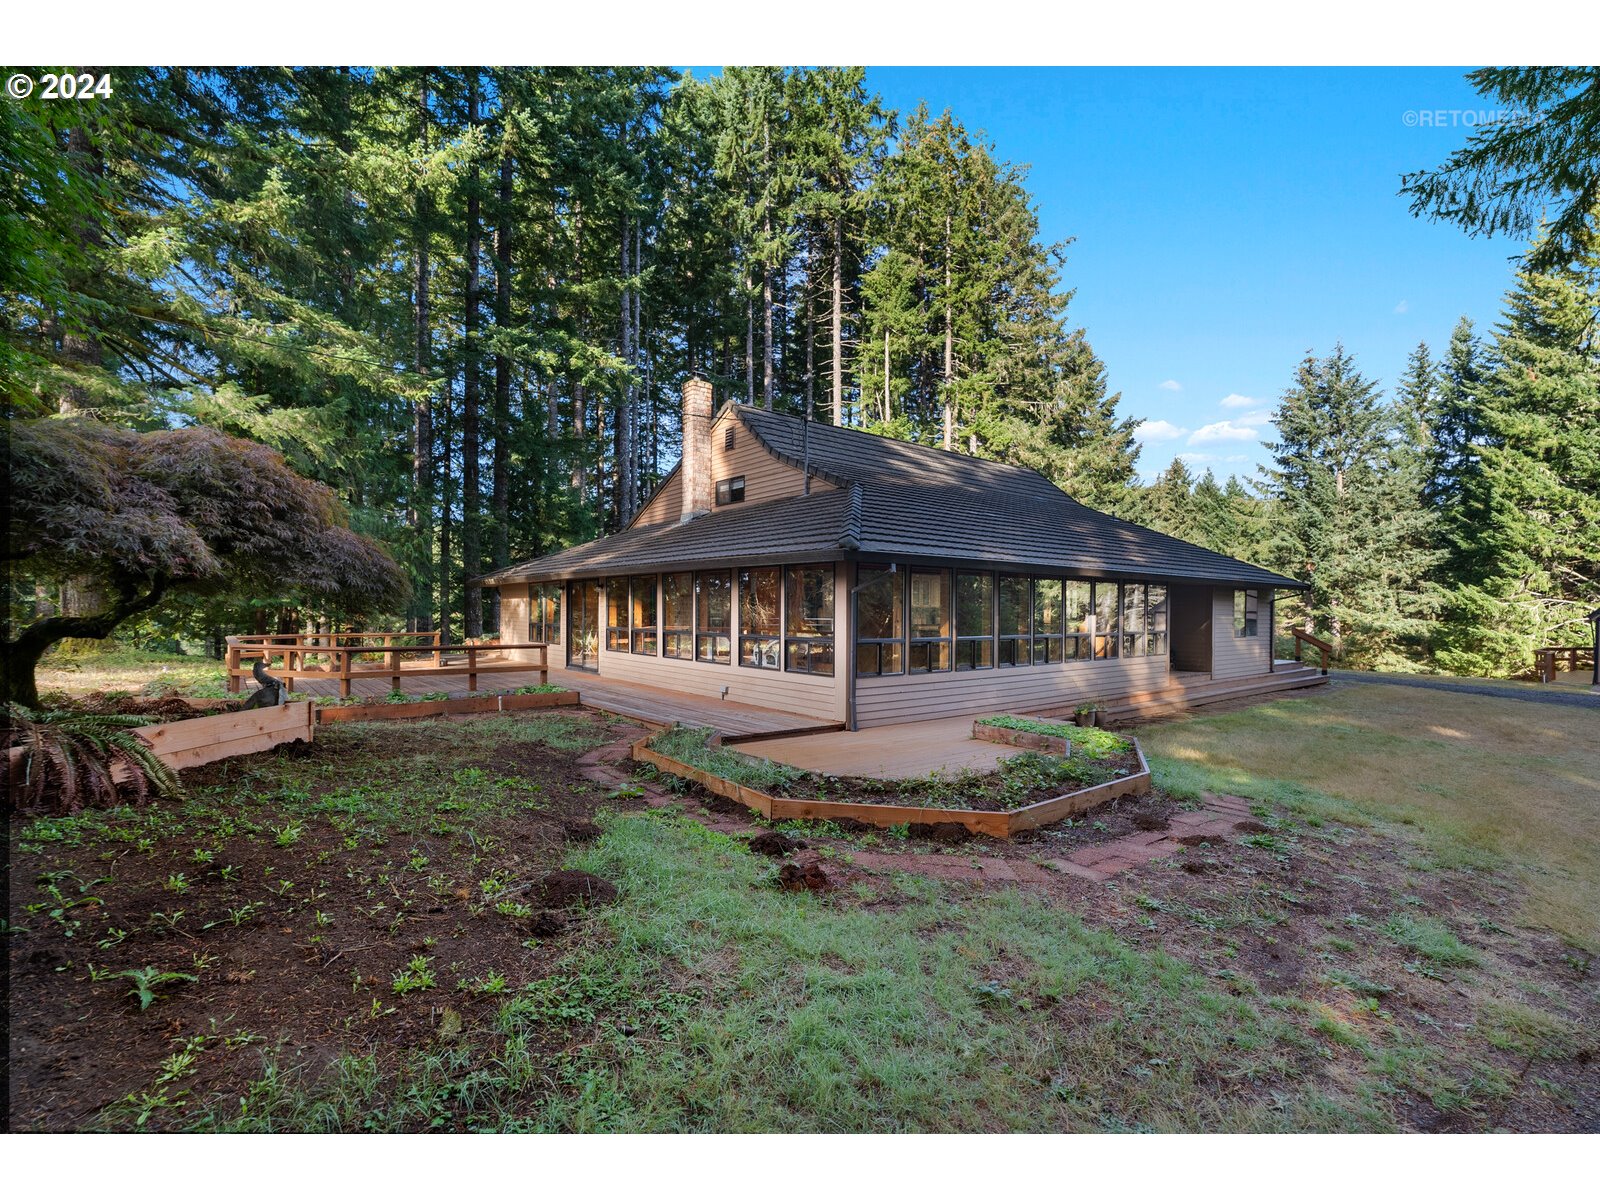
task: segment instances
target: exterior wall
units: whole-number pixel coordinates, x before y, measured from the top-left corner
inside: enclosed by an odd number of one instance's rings
[[[1171,661],[1173,671],[1211,671],[1213,667],[1213,589],[1199,586],[1173,585],[1170,589],[1169,629]]]
[[[602,629],[598,659],[598,675],[609,680],[639,683],[699,695],[721,697],[738,702],[816,718],[820,721],[844,722],[846,714],[844,631],[847,625],[848,601],[848,576],[843,564],[835,564],[835,675],[829,677],[737,666],[739,616],[737,586],[733,598],[733,663],[728,665],[607,651]],[[605,598],[602,586],[601,615],[604,620]]]
[[[862,728],[961,715],[1001,712],[1024,712],[1071,706],[1086,700],[1109,698],[1164,686],[1170,677],[1167,657],[1116,659],[911,676],[907,675],[867,677],[857,680],[856,704],[857,726]]]
[[[746,482],[745,505],[802,494],[804,478],[800,470],[774,458],[730,409],[714,422],[711,435],[711,466],[712,482],[743,475]],[[683,498],[682,477],[679,472],[674,474],[640,514],[635,527],[677,523],[681,519]],[[834,485],[813,476],[811,483],[812,492],[831,490]],[[733,428],[735,445],[731,451],[726,448],[726,430]]]
[[[1268,673],[1272,668],[1271,647],[1271,591],[1264,588],[1259,590],[1257,635],[1251,638],[1236,638],[1234,631],[1233,602],[1234,590],[1218,588],[1212,592],[1212,673],[1215,680]]]

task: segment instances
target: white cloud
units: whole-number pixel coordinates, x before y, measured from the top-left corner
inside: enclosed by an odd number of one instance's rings
[[[1228,409],[1241,408],[1246,408],[1258,405],[1259,401],[1252,397],[1236,394],[1229,394],[1220,401],[1221,406]]]
[[[1204,426],[1194,432],[1188,439],[1188,445],[1197,445],[1225,441],[1251,441],[1259,439],[1259,430],[1250,426],[1237,424],[1229,420],[1225,420]]]
[[[1142,421],[1136,428],[1135,435],[1139,440],[1144,442],[1169,441],[1182,437],[1189,432],[1186,428],[1175,425],[1164,420]]]
[[[1216,464],[1224,464],[1229,465],[1246,463],[1250,461],[1249,456],[1240,454],[1234,455],[1221,455],[1201,452],[1185,451],[1176,456],[1190,466]]]
[[[1178,392],[1183,390],[1182,384],[1174,379],[1169,379],[1162,382],[1159,387],[1163,390]]]
[[[1273,415],[1271,411],[1264,409],[1240,415],[1237,419],[1238,424],[1242,426],[1257,426],[1273,423]]]
[[[1393,312],[1396,314],[1406,314],[1409,310],[1409,301],[1402,300],[1394,307]]]

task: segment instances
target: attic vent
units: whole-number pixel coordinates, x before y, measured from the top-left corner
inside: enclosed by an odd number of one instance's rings
[[[725,430],[724,447],[724,451],[732,451],[735,444],[735,430],[731,425]]]

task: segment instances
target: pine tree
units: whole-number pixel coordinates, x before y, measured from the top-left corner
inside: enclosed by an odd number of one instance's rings
[[[1301,600],[1308,629],[1328,635],[1347,661],[1365,668],[1403,668],[1400,651],[1409,642],[1424,636],[1438,601],[1428,578],[1438,556],[1426,548],[1428,515],[1419,505],[1421,470],[1403,448],[1400,417],[1340,346],[1322,360],[1308,356],[1297,372],[1295,384],[1283,394],[1274,419],[1281,439],[1270,447],[1274,463],[1265,473],[1279,510],[1275,554],[1282,568],[1311,582],[1310,592]]]
[[[1583,644],[1588,632],[1581,618],[1600,601],[1595,582],[1600,576],[1600,246],[1592,245],[1574,266],[1518,275],[1477,389],[1479,431],[1469,450],[1476,468],[1463,478],[1459,517],[1452,525],[1452,587],[1437,660],[1447,670],[1469,674],[1503,674],[1531,669],[1533,650],[1540,645]]]

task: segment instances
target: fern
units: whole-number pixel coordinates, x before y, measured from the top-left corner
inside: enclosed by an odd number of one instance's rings
[[[175,772],[160,760],[152,748],[132,731],[148,719],[134,715],[90,714],[67,711],[36,712],[15,703],[7,705],[8,747],[20,751],[10,763],[9,805],[16,810],[68,815],[89,807],[106,807],[128,802],[143,803],[153,795],[182,796],[182,787]]]

